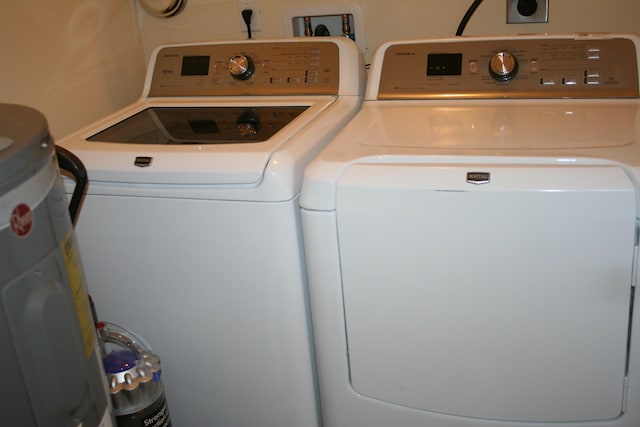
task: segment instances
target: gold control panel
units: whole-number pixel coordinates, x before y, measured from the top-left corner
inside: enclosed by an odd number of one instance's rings
[[[637,51],[633,40],[625,37],[601,38],[529,38],[521,37],[479,40],[465,40],[421,41],[392,44],[385,49],[378,91],[378,99],[534,98],[633,98],[639,96]]]
[[[148,96],[228,96],[291,95],[338,95],[339,85],[339,48],[334,42],[262,42],[203,44],[163,47],[157,53]]]

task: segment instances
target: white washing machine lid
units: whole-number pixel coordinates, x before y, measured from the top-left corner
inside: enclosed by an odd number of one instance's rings
[[[111,115],[103,120],[65,138],[58,143],[80,157],[91,175],[89,179],[94,182],[184,185],[255,185],[262,180],[268,163],[278,151],[289,150],[287,143],[305,132],[307,127],[320,116],[331,123],[339,122],[342,117],[337,117],[332,121],[331,111],[339,99],[331,95],[311,97],[293,97],[273,99],[257,97],[234,99],[199,100],[175,98],[142,100]],[[289,114],[294,110],[299,115],[274,133],[265,128],[268,138],[264,140],[254,138],[250,141],[235,142],[179,141],[171,137],[166,129],[155,131],[161,134],[155,143],[128,143],[118,140],[116,130],[94,142],[89,139],[117,126],[133,116],[168,108],[174,111],[185,110],[185,129],[189,120],[186,111],[194,108],[205,109],[219,108],[228,110],[236,108],[248,112],[265,109],[271,114],[282,107]],[[317,134],[315,139],[322,140]]]
[[[559,165],[616,163],[630,170],[640,166],[640,151],[638,147],[640,132],[640,103],[636,99],[626,100],[493,100],[469,101],[366,101],[358,114],[306,169],[300,206],[314,210],[334,210],[336,205],[335,191],[339,181],[348,169],[356,164],[425,164],[468,163],[497,164],[546,164]]]

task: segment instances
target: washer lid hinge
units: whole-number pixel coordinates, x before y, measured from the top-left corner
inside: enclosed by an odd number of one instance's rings
[[[640,222],[636,220],[636,226],[634,244],[633,257],[632,264],[632,268],[631,287],[635,287],[637,282],[638,276],[638,258],[639,252],[640,230]]]
[[[629,383],[628,382],[628,376],[625,376],[623,386],[623,396],[621,412],[624,413],[627,411],[627,407],[628,387]]]

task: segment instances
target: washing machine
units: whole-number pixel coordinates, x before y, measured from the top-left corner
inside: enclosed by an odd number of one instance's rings
[[[302,188],[301,207],[323,414],[326,427],[508,427],[623,427],[640,426],[640,305],[636,302],[640,176],[640,106],[638,86],[638,36],[577,34],[408,40],[385,43],[374,53],[363,106],[355,117],[306,169]]]
[[[363,100],[365,73],[363,56],[356,44],[346,38],[288,39],[229,41],[163,46],[152,54],[142,97],[136,102],[59,141],[60,145],[77,155],[86,166],[90,183],[75,226],[90,291],[99,319],[131,329],[144,338],[160,357],[169,413],[175,426],[319,426],[318,395],[299,209],[299,195],[304,167],[355,113]]]

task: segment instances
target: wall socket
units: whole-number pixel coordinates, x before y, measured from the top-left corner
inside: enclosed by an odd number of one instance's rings
[[[528,23],[548,23],[548,6],[549,0],[537,0],[537,7],[535,12],[529,16],[522,15],[518,10],[518,3],[522,0],[507,0],[507,24]],[[535,0],[527,0],[531,2]]]
[[[242,16],[242,11],[246,9],[252,9],[251,27],[251,31],[254,32],[261,31],[262,28],[261,15],[259,7],[259,0],[238,0],[238,14],[242,32],[247,32],[247,28]]]

